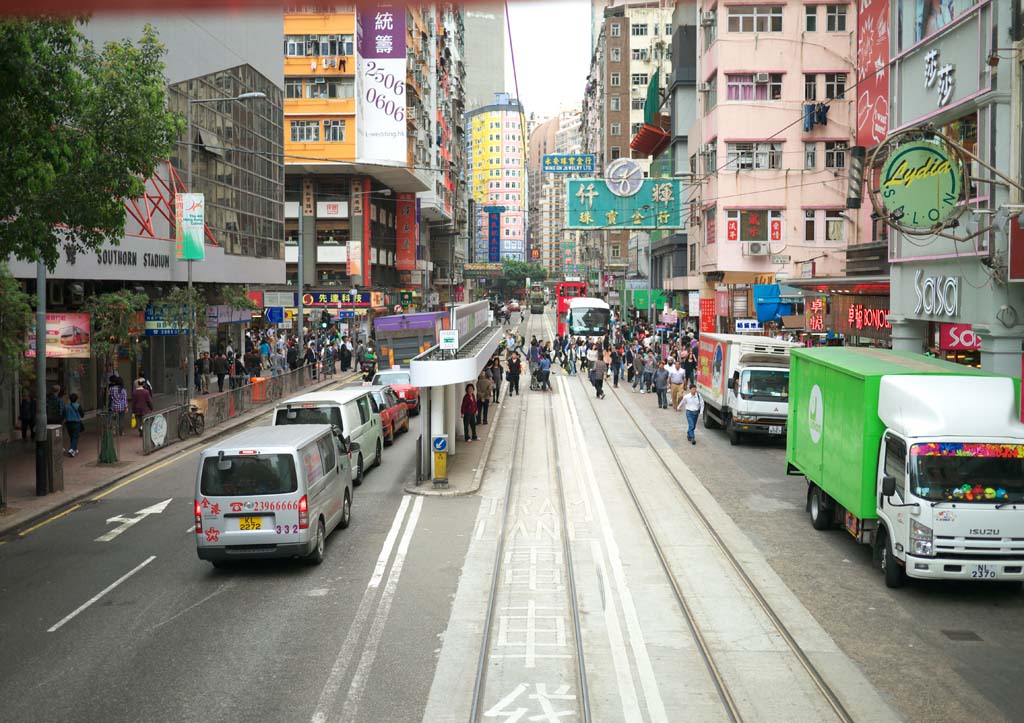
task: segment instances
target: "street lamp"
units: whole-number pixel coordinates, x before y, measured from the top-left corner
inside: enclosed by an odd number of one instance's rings
[[[194,140],[192,118],[192,106],[196,104],[232,101],[242,101],[262,99],[268,98],[264,92],[246,92],[233,97],[222,97],[203,99],[187,98],[187,134],[186,185],[188,192],[192,193],[192,161]],[[185,372],[186,376],[186,388],[190,388],[191,381],[190,376],[193,372],[195,361],[196,346],[195,329],[193,328],[189,345]],[[193,261],[190,257],[187,261],[187,283],[190,303],[192,298],[193,278]],[[193,327],[196,325],[193,318]]]

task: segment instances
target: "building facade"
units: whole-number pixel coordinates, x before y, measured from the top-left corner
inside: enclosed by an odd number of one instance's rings
[[[469,146],[467,152],[470,197],[474,203],[474,257],[477,262],[497,261],[505,258],[526,261],[527,171],[527,146],[525,138],[525,114],[520,102],[504,93],[497,93],[492,104],[468,111],[466,121],[469,131]],[[497,214],[497,226],[491,222],[490,214]]]
[[[566,267],[564,244],[574,247],[575,232],[565,230],[566,190],[565,183],[566,173],[543,172],[542,161],[545,154],[577,154],[581,152],[581,115],[579,107],[563,109],[558,115],[536,126],[530,135],[529,150],[529,218],[528,231],[530,258],[546,268],[550,278],[573,275],[573,270]]]
[[[466,107],[470,109],[481,107],[490,103],[496,93],[505,92],[505,51],[507,43],[504,9],[500,3],[474,2],[465,9],[466,39],[465,45],[466,61]]]

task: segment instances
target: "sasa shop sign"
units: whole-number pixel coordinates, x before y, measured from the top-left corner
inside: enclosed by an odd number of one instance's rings
[[[917,299],[914,313],[919,315],[955,317],[959,312],[959,300],[960,280],[958,276],[931,276],[925,277],[923,271],[919,269],[915,272],[914,289]]]

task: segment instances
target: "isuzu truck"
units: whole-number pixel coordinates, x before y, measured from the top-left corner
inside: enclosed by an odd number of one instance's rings
[[[786,432],[788,406],[789,352],[799,344],[758,336],[704,333],[700,336],[696,385],[704,400],[704,425],[708,428],[723,427],[728,435],[732,445],[737,445],[745,435],[762,435],[783,439]]]
[[[840,525],[858,542],[872,546],[888,587],[900,587],[907,578],[1024,582],[1024,427],[1019,420],[1019,383],[1014,379],[986,374],[971,368],[915,354],[864,348],[797,349],[791,352],[789,426],[787,440],[787,472],[805,477],[807,484],[806,504],[813,527],[823,531]]]

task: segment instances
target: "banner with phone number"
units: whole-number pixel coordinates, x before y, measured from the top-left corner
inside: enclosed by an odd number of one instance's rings
[[[407,139],[405,86],[406,72],[406,9],[404,3],[379,2],[359,8],[356,30],[357,74],[357,93],[361,99],[356,104],[357,162],[372,163],[386,162],[403,164],[407,162]]]

